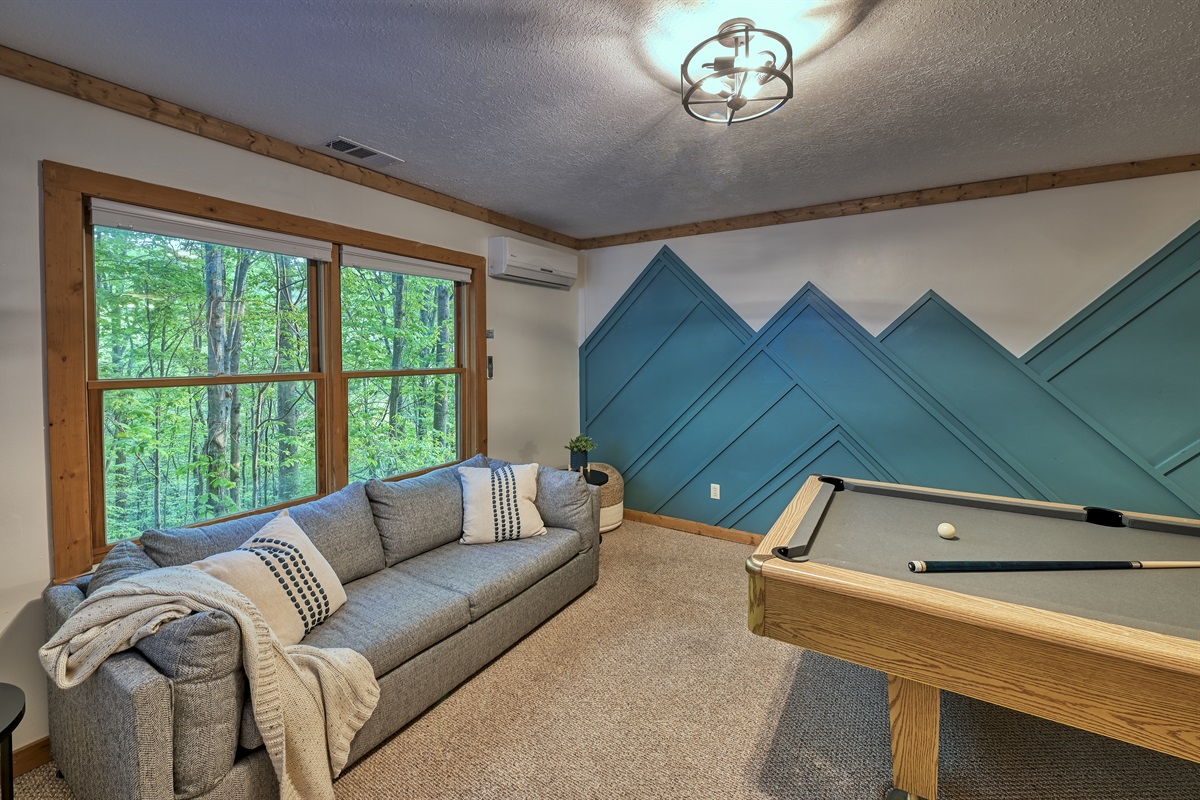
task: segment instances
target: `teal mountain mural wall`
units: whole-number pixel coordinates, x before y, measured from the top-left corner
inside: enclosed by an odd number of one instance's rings
[[[809,473],[821,473],[1189,517],[1200,517],[1200,228],[1199,221],[1021,358],[1014,356],[931,290],[877,337],[871,335],[811,283],[805,286],[757,333],[665,246],[580,347],[582,429],[600,444],[591,459],[611,463],[625,475],[627,508],[764,534]],[[721,483],[721,500],[709,499],[709,484]]]

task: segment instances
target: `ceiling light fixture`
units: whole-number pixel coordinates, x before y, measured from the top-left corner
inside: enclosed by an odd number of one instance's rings
[[[779,108],[793,96],[792,49],[788,40],[776,32],[757,28],[750,18],[736,18],[723,23],[716,34],[697,45],[686,57],[681,67],[681,89],[683,106],[689,115],[704,122],[732,124],[759,118]]]

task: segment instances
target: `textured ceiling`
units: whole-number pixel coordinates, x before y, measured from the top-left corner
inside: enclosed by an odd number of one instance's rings
[[[306,147],[340,134],[406,160],[383,172],[520,219],[583,238],[1001,177],[1200,152],[1200,3],[1187,0],[495,0],[0,0],[0,44],[124,85]],[[678,64],[691,47],[735,15],[788,35],[796,51],[796,98],[767,118],[728,128],[690,119],[679,104]]]

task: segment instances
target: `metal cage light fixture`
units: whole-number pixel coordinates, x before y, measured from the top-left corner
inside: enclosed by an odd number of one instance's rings
[[[732,124],[756,119],[777,110],[793,96],[792,49],[787,39],[774,31],[756,28],[754,21],[748,18],[734,18],[722,24],[715,35],[701,42],[687,55],[681,67],[681,90],[683,106],[689,115],[704,122]]]

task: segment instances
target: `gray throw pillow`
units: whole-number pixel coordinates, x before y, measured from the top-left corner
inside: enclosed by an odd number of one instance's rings
[[[383,549],[363,484],[355,483],[323,498],[289,508],[289,513],[335,570],[339,579],[343,584],[385,568]],[[234,550],[265,526],[278,512],[264,513],[200,527],[145,531],[141,540],[146,552],[159,566],[176,566],[196,562],[218,553]]]
[[[366,490],[383,545],[386,563],[390,566],[458,539],[462,533],[463,519],[462,488],[455,467],[446,467],[415,477],[392,482],[373,480],[367,483]]]
[[[122,541],[112,548],[95,570],[86,588],[85,595],[89,596],[99,590],[118,581],[150,570],[157,569],[158,565],[133,541]]]

